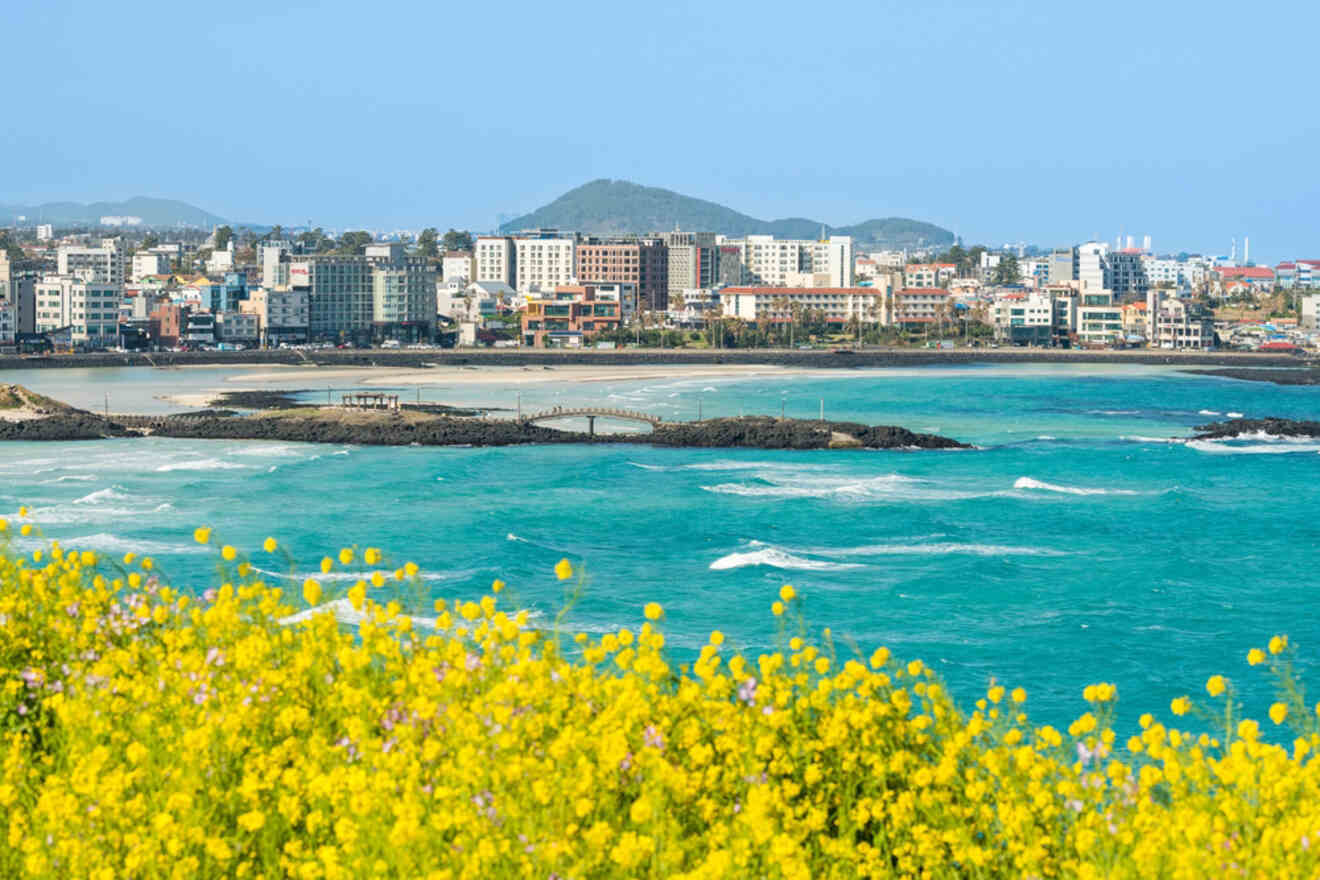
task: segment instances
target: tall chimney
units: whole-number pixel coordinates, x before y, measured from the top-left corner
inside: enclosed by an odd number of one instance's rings
[[[1249,265],[1249,237],[1244,237],[1243,256],[1243,265]]]

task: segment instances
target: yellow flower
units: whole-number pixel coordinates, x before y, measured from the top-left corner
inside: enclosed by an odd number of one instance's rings
[[[780,589],[779,596],[782,601],[786,603],[791,601],[796,597],[797,593],[792,585],[785,584]]]
[[[370,579],[372,586],[379,588],[383,586],[385,582],[385,578],[382,572],[376,571],[371,574]]]
[[[364,561],[366,565],[371,566],[377,565],[381,558],[381,552],[378,548],[368,547],[364,552]]]
[[[785,610],[784,604],[780,601],[774,601],[771,607],[772,614],[776,616],[781,616]]]
[[[664,613],[662,606],[658,603],[654,602],[649,602],[644,608],[644,614],[647,619],[653,621],[657,621],[663,617]]]
[[[274,553],[278,546],[276,539],[272,537],[267,537],[263,543],[263,550],[267,553]]]
[[[18,514],[20,518],[26,518],[29,514],[29,509],[25,506],[20,506],[18,509]]]
[[[829,671],[830,665],[829,659],[824,657],[820,657],[815,660],[814,667],[817,673],[821,675],[825,675]]]
[[[1238,737],[1243,740],[1252,741],[1256,740],[1259,736],[1259,726],[1256,721],[1249,719],[1245,719],[1238,723],[1237,732]]]
[[[354,552],[352,548],[345,547],[339,551],[338,558],[341,565],[349,565],[354,560]]]
[[[573,573],[573,567],[567,558],[562,558],[554,567],[554,572],[559,580],[566,580],[572,577]]]
[[[1272,722],[1276,725],[1281,725],[1286,718],[1288,713],[1287,706],[1280,702],[1273,703],[1269,710],[1269,716]]]
[[[258,810],[254,810],[244,813],[238,817],[238,823],[241,828],[249,832],[254,832],[259,830],[265,825],[265,820],[264,813]]]
[[[320,570],[324,573],[328,573],[332,570],[334,563],[330,557],[326,556],[320,561]]]
[[[8,521],[0,516],[0,534],[5,533],[8,529]]]
[[[405,574],[409,577],[413,577],[417,575],[419,571],[419,567],[413,562],[407,562],[404,567]]]
[[[888,649],[884,647],[880,647],[870,656],[869,663],[873,669],[880,669],[887,665],[890,659],[890,653]]]
[[[1252,648],[1247,655],[1247,661],[1249,665],[1256,666],[1263,662],[1266,658],[1265,652],[1258,648]]]
[[[196,543],[204,545],[209,543],[212,531],[211,527],[200,527],[195,530],[193,536]]]
[[[124,566],[132,565],[136,559],[136,554],[131,552],[124,554],[123,561]]]
[[[358,611],[362,610],[364,606],[366,594],[366,582],[359,580],[349,590],[347,595],[353,608]]]
[[[32,531],[32,527],[31,524],[24,523],[20,528],[20,534],[25,537],[31,535]]]
[[[1017,687],[1012,691],[1011,696],[1013,703],[1020,704],[1025,702],[1027,698],[1027,692],[1021,687]]]
[[[237,552],[233,546],[229,545],[223,545],[221,552],[221,557],[227,561],[231,561],[236,558]]]
[[[304,599],[309,606],[315,606],[320,600],[322,593],[320,584],[312,578],[308,578],[303,583],[303,595]]]
[[[1171,701],[1170,708],[1173,713],[1178,716],[1183,716],[1187,714],[1191,706],[1189,698],[1185,696],[1181,696]]]
[[[492,584],[492,592],[497,594],[504,590],[506,585],[504,581],[499,579],[495,579]]]
[[[1268,647],[1270,653],[1276,655],[1281,653],[1286,648],[1288,643],[1286,635],[1276,635],[1269,640]]]
[[[909,675],[914,676],[920,675],[924,667],[920,660],[912,660],[907,666],[907,671]]]
[[[140,564],[144,570],[151,571],[154,567],[154,560],[150,557],[143,557]]]
[[[1226,679],[1221,675],[1213,675],[1207,681],[1205,687],[1208,694],[1212,697],[1218,697],[1226,690]]]
[[[720,630],[715,630],[710,633],[709,640],[710,644],[718,647],[724,643],[725,639],[724,635]]]
[[[993,703],[998,703],[1002,700],[1005,693],[1005,688],[999,685],[995,685],[988,689],[987,694],[988,699]]]

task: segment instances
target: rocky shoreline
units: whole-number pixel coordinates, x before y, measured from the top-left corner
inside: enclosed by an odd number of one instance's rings
[[[102,416],[52,401],[38,408],[28,405],[28,392],[18,386],[2,386],[16,390],[8,418],[0,419],[0,440],[29,441],[80,440],[153,436],[196,439],[258,440],[364,445],[483,446],[580,443],[601,444],[629,443],[673,447],[784,449],[963,449],[968,445],[941,435],[912,432],[896,426],[871,426],[859,423],[752,416],[655,425],[651,432],[600,434],[561,430],[515,419],[492,419],[461,416],[436,405],[396,410],[368,410],[333,407],[290,406],[287,394],[258,392],[251,397],[241,397],[242,392],[224,396],[221,402],[238,406],[264,401],[272,407],[245,416],[223,408],[169,416]]]
[[[1286,369],[1272,368],[1230,368],[1185,370],[1181,371],[1189,374],[1221,377],[1245,381],[1264,382],[1287,386],[1308,386],[1320,384],[1320,369],[1312,367],[1295,367]]]
[[[1320,437],[1320,421],[1297,420],[1267,417],[1260,419],[1234,419],[1197,426],[1193,429],[1199,432],[1193,439],[1200,440],[1232,439],[1244,435],[1254,435],[1259,434],[1278,437]]]

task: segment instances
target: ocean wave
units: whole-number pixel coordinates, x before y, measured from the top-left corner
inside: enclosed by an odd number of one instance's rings
[[[700,486],[702,490],[713,493],[755,498],[787,499],[800,498],[828,499],[847,502],[890,501],[912,502],[961,500],[999,494],[995,492],[965,491],[938,487],[926,481],[894,474],[868,478],[840,476],[810,479],[788,478],[773,474],[757,474],[764,481],[761,485],[746,483],[724,483]]]
[[[177,543],[172,543],[135,538],[127,538],[108,533],[97,533],[66,540],[62,542],[66,547],[77,550],[87,549],[119,554],[131,552],[141,555],[170,555],[207,553],[207,549],[191,541]]]
[[[1119,440],[1142,443],[1181,444],[1188,442],[1185,438],[1163,437],[1153,437],[1138,435],[1121,435]]]
[[[653,465],[631,461],[627,463],[638,468],[650,471],[667,471],[671,469],[667,467],[659,465]]]
[[[59,483],[75,481],[80,482],[93,481],[97,479],[96,475],[88,474],[72,474],[58,477],[51,479],[40,481],[43,484]]]
[[[360,625],[370,617],[365,610],[361,611],[357,610],[348,598],[338,598],[277,620],[282,625],[294,625],[310,621],[326,613],[332,613],[338,623],[349,625]],[[437,621],[435,617],[408,616],[414,625],[435,630]]]
[[[242,456],[267,457],[296,457],[302,454],[301,450],[291,445],[274,445],[272,446],[264,446],[250,447],[237,450],[234,454]]]
[[[132,496],[127,495],[122,492],[122,487],[114,486],[95,491],[73,501],[72,504],[87,505],[96,505],[113,501],[125,501],[132,500]]]
[[[1035,490],[1082,496],[1099,495],[1135,495],[1140,494],[1134,490],[1078,487],[1047,483],[1026,476],[1017,479],[1012,487],[1016,490]]]
[[[1231,419],[1243,418],[1244,414],[1240,412],[1229,412],[1225,415]]]
[[[237,463],[224,461],[219,459],[210,458],[169,463],[155,467],[155,472],[169,472],[183,470],[195,470],[199,471],[220,470],[251,469],[253,466]]]
[[[1051,557],[1071,555],[1066,551],[1037,547],[972,543],[942,542],[925,544],[917,543],[897,543],[864,545],[855,547],[835,548],[819,547],[793,551],[822,556],[845,557],[885,556],[890,555],[968,555],[994,557],[1013,556],[1030,556]]]
[[[1197,414],[1203,416],[1218,416],[1223,413],[1206,409],[1201,409],[1203,410],[1199,410]]]
[[[864,566],[853,563],[842,563],[811,559],[789,553],[777,548],[769,546],[753,550],[728,554],[712,562],[708,567],[712,570],[729,570],[752,566],[768,566],[780,569],[814,571],[837,571],[857,569]]]
[[[1211,454],[1291,454],[1320,452],[1320,443],[1314,438],[1280,438],[1276,437],[1259,443],[1234,444],[1231,440],[1189,440],[1186,444],[1188,448]]]
[[[339,571],[323,572],[318,569],[313,571],[296,571],[287,573],[251,566],[252,570],[267,577],[300,583],[310,578],[322,582],[328,583],[369,581],[374,572],[379,571],[388,576],[387,583],[399,583],[393,579],[392,569],[380,568],[356,571]],[[457,571],[419,571],[417,577],[423,581],[448,581],[464,579],[476,574],[477,570],[461,570]]]
[[[506,535],[506,539],[510,541],[524,543],[531,543],[528,539],[521,537],[511,532]]]
[[[1035,438],[1038,441],[1054,441],[1058,439],[1054,436],[1048,435],[1040,435]]]
[[[1140,412],[1136,410],[1087,410],[1087,414],[1092,414],[1112,416],[1121,415],[1136,415]]]

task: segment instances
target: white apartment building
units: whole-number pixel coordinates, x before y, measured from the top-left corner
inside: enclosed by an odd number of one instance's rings
[[[469,280],[477,282],[494,282],[515,286],[516,276],[516,251],[511,237],[501,236],[479,236],[475,243],[474,259],[475,267],[475,277]]]
[[[1142,255],[1141,260],[1148,284],[1152,287],[1171,287],[1175,288],[1183,285],[1183,268],[1184,264],[1172,259],[1160,258],[1148,254]]]
[[[902,288],[893,294],[892,322],[897,325],[914,324],[935,324],[952,320],[952,301],[950,293],[946,290],[935,288]]]
[[[888,288],[798,288],[766,287],[729,287],[718,291],[724,317],[735,317],[747,321],[786,322],[806,311],[821,313],[827,323],[845,324],[855,319],[862,324],[886,324],[888,317]]]
[[[514,256],[515,288],[522,292],[549,292],[562,285],[569,285],[575,283],[575,267],[576,239],[570,236],[566,237],[534,235],[514,238]]]
[[[848,236],[830,236],[828,239],[811,243],[811,267],[814,275],[825,276],[825,282],[822,286],[836,288],[845,288],[854,286],[852,238]]]
[[[171,267],[171,262],[168,256],[159,253],[149,252],[137,252],[132,258],[130,280],[139,281],[147,276],[169,274]]]
[[[465,283],[474,281],[474,254],[464,251],[451,251],[444,254],[442,260],[442,271],[441,278],[446,281],[455,280],[460,280]]]
[[[1050,264],[1048,260],[1040,259],[1025,259],[1019,261],[1019,280],[1026,282],[1030,281],[1040,287],[1049,282],[1049,272]]]
[[[100,247],[95,248],[66,245],[57,248],[57,274],[64,276],[76,276],[95,284],[121,285],[125,281],[124,256],[116,239],[103,239]]]
[[[1089,242],[1078,247],[1076,254],[1076,278],[1082,282],[1082,290],[1098,291],[1108,289],[1109,281],[1107,257],[1109,252],[1109,244],[1102,242]]]
[[[232,270],[234,266],[234,253],[231,249],[213,251],[211,255],[206,261],[205,266],[207,273],[212,275],[219,274]],[[230,244],[232,248],[232,240]]]
[[[289,288],[308,294],[308,337],[327,339],[351,337],[360,344],[378,338],[393,338],[408,325],[418,335],[428,335],[435,320],[435,272],[424,258],[405,256],[401,245],[368,245],[365,255],[304,255],[288,264]]]
[[[108,347],[117,344],[119,311],[123,288],[118,284],[100,283],[66,275],[46,275],[36,286],[36,332],[47,332],[70,327],[73,344],[94,347]]]
[[[1005,295],[997,298],[991,308],[991,317],[997,340],[1016,345],[1050,345],[1053,339],[1055,320],[1054,296],[1046,291]]]
[[[1300,326],[1305,329],[1320,329],[1320,294],[1311,294],[1301,298],[1300,307],[1301,317]]]
[[[37,227],[37,241],[51,241],[54,237],[53,224],[39,224]]]
[[[1151,344],[1163,349],[1187,349],[1202,350],[1214,347],[1215,339],[1213,320],[1208,310],[1198,305],[1175,298],[1162,298],[1158,300],[1158,309],[1147,320],[1153,322],[1153,332],[1151,336]]]
[[[1114,303],[1112,290],[1094,290],[1083,286],[1077,311],[1077,334],[1083,344],[1100,346],[1113,344],[1120,341],[1123,336],[1122,309]]]
[[[741,246],[745,275],[752,283],[768,286],[787,286],[796,274],[812,270],[810,246],[811,242],[799,240],[776,240],[772,235],[751,235],[740,241],[732,241],[727,243]]]

